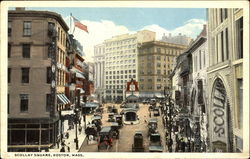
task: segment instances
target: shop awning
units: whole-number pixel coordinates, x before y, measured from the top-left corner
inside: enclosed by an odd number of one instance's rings
[[[69,99],[64,95],[66,94],[57,94],[58,104],[69,104],[70,103]]]
[[[81,93],[85,93],[85,92],[81,87],[80,92]]]
[[[76,73],[76,77],[79,78],[85,79],[85,78],[81,73],[77,72]]]

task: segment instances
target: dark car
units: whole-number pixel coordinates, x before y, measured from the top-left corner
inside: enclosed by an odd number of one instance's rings
[[[149,151],[150,152],[163,152],[163,147],[161,141],[161,137],[159,133],[155,133],[150,135]]]
[[[134,143],[132,145],[132,152],[144,152],[143,137],[142,132],[136,132],[134,136]]]

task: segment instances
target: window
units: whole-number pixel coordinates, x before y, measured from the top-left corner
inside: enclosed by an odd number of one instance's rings
[[[223,34],[223,30],[221,33],[221,53],[222,63],[224,60],[224,43]]]
[[[51,71],[51,67],[47,67],[47,83],[51,83],[51,78],[52,72]]]
[[[22,83],[29,83],[29,68],[21,68],[22,72]]]
[[[157,74],[161,74],[161,70],[157,70]]]
[[[239,128],[242,128],[243,124],[243,79],[238,79],[238,99],[239,103],[238,114],[238,120]]]
[[[226,42],[225,46],[226,44],[225,50],[226,48],[225,53],[225,60],[228,60],[229,58],[229,47],[228,42],[229,44],[228,39],[229,41],[228,32],[228,28],[226,28],[225,33],[225,38]]]
[[[199,66],[200,70],[202,68],[201,55],[201,50],[199,50],[199,64],[200,68]]]
[[[28,110],[28,94],[20,94],[20,111],[23,112],[27,112]]]
[[[10,105],[10,97],[8,93],[7,99],[8,97],[7,101],[8,103],[7,104],[8,106],[7,109],[9,115]]]
[[[22,52],[23,58],[30,58],[30,44],[23,44],[22,48]]]
[[[50,111],[51,101],[52,97],[51,99],[51,94],[46,94],[46,112],[49,112]]]
[[[161,53],[161,48],[157,48],[157,53]]]
[[[29,22],[25,21],[23,24],[23,35],[26,36],[31,36],[31,22]]]
[[[133,73],[136,73],[136,70],[133,70]]]
[[[11,56],[11,44],[8,44],[8,58],[12,57]]]
[[[237,37],[236,39],[238,51],[237,59],[239,59],[243,58],[243,17],[240,18],[240,19],[236,21],[236,33]]]
[[[12,30],[12,22],[10,21],[8,21],[8,36],[11,36]]]
[[[8,83],[12,82],[11,81],[11,68],[8,68]]]

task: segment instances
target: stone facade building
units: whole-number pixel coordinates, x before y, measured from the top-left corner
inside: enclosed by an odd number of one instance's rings
[[[207,70],[208,80],[208,99],[209,109],[208,114],[210,114],[209,119],[209,132],[211,151],[215,152],[219,151],[226,152],[242,152],[243,148],[243,72],[243,9],[210,8],[212,9],[208,9],[208,40],[209,62],[209,66]]]
[[[8,151],[40,151],[54,145],[57,139],[61,125],[58,112],[70,103],[65,94],[65,87],[66,81],[65,77],[66,71],[66,35],[68,28],[61,16],[53,12],[41,11],[26,11],[23,9],[18,9],[9,11],[8,28]],[[57,98],[59,94],[61,98]]]
[[[104,79],[105,57],[105,44],[100,44],[95,46],[94,47],[94,75],[95,93],[97,94],[97,98],[102,102],[104,101],[104,89],[105,91]]]
[[[174,36],[173,37],[171,33],[169,33],[169,36],[168,36],[164,34],[162,37],[161,41],[162,41],[170,43],[182,45],[189,46],[191,44],[192,40],[192,38],[185,36],[187,35],[182,35],[180,32],[178,35]]]
[[[138,76],[140,95],[141,98],[156,97],[163,97],[164,93],[164,88],[167,87],[171,88],[171,81],[167,78],[171,72],[173,68],[173,59],[177,56],[181,54],[183,50],[187,48],[186,46],[159,41],[149,41],[151,42],[146,42],[139,45],[138,50]]]

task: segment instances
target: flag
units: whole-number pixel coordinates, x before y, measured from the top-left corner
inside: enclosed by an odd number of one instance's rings
[[[79,20],[72,16],[73,18],[74,23],[75,27],[77,27],[82,30],[88,33],[89,33],[88,30],[87,26],[81,23]]]

